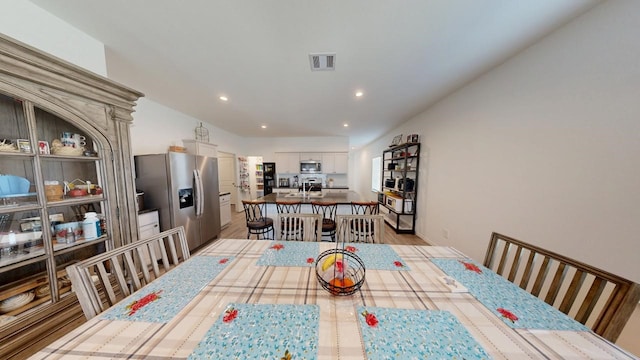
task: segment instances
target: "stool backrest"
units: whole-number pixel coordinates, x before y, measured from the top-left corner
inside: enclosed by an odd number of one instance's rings
[[[263,218],[267,217],[266,212],[266,202],[258,200],[242,200],[244,210],[247,224],[249,222],[261,221]]]
[[[372,215],[379,214],[379,204],[376,200],[371,202],[351,202],[352,214],[368,215]]]

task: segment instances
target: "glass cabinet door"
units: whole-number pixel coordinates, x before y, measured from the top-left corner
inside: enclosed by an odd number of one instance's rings
[[[108,205],[107,198],[103,191],[103,157],[98,153],[96,143],[86,132],[59,116],[28,102],[0,93],[0,326],[43,303],[55,302],[70,294],[70,283],[64,269],[70,264],[92,256],[106,250]],[[87,236],[84,230],[90,230]]]

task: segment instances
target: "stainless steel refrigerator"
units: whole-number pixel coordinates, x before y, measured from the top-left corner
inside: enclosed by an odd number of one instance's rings
[[[136,186],[138,191],[145,191],[145,208],[154,208],[159,210],[160,226],[162,231],[182,225],[185,227],[189,249],[194,250],[218,237],[220,233],[220,210],[219,199],[218,166],[217,159],[208,157],[182,153],[170,152],[166,154],[138,155],[134,157],[136,177]]]

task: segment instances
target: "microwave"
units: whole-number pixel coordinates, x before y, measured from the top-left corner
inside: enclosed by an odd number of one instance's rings
[[[300,173],[305,174],[312,174],[321,173],[322,171],[321,162],[319,161],[301,161],[300,164]]]
[[[385,202],[386,206],[392,209],[397,213],[409,213],[413,212],[413,201],[410,199],[403,199],[399,197],[391,196],[387,195]]]

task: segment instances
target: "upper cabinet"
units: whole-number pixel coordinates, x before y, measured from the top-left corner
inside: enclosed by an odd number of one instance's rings
[[[205,156],[217,158],[217,145],[206,142],[199,141],[195,140],[188,140],[184,139],[183,143],[188,152],[192,154]]]
[[[284,174],[296,174],[300,172],[300,153],[275,153],[276,161],[276,172]]]
[[[299,160],[304,161],[321,161],[322,159],[322,153],[318,152],[314,152],[316,153],[300,153],[299,156]]]
[[[322,173],[327,174],[348,174],[348,152],[324,152],[306,153],[283,152],[279,153],[275,153],[276,165],[276,172],[280,174],[300,174],[300,161],[317,161],[322,163]]]
[[[330,174],[346,174],[348,171],[348,153],[322,153],[322,169],[323,173]]]
[[[0,352],[0,358],[11,357],[12,351],[24,351],[30,341],[36,342],[40,328],[55,333],[55,329],[61,328],[75,316],[83,317],[64,271],[66,266],[104,251],[136,240],[137,219],[129,128],[135,102],[142,94],[14,41],[0,36],[0,317],[0,333],[6,342]],[[12,330],[5,334],[2,329]]]

